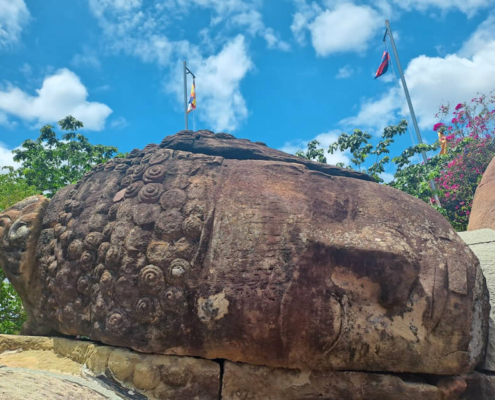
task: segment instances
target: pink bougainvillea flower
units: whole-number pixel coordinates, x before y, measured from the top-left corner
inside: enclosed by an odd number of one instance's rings
[[[436,131],[440,128],[445,126],[444,124],[440,122],[441,123],[436,123],[433,128],[434,131]]]
[[[463,108],[463,104],[461,103],[459,103],[455,108],[455,110],[459,110],[459,109]]]

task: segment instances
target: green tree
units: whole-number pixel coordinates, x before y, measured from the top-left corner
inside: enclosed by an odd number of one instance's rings
[[[446,151],[428,158],[426,162],[413,163],[422,152],[429,153],[436,152],[440,147],[440,141],[430,144],[419,144],[407,148],[398,156],[391,159],[388,155],[395,136],[405,134],[408,124],[403,120],[398,125],[386,127],[381,138],[375,146],[369,143],[372,136],[356,128],[353,134],[342,133],[336,142],[330,145],[328,152],[332,154],[336,151],[349,151],[352,155],[350,167],[369,174],[378,182],[383,182],[379,175],[385,171],[385,165],[391,161],[396,169],[393,179],[389,185],[433,205],[451,224],[458,231],[466,230],[476,189],[488,165],[495,155],[495,96],[489,97],[482,95],[471,100],[471,104],[459,103],[453,111],[448,106],[441,106],[438,116],[443,119],[452,114],[454,118],[448,123],[438,122],[432,129],[438,132]],[[308,145],[308,153],[322,150]],[[429,186],[432,180],[436,185],[436,192]],[[435,194],[440,199],[441,205],[435,204]]]
[[[327,162],[326,158],[324,154],[324,150],[317,147],[321,144],[316,140],[313,140],[308,143],[306,152],[299,150],[295,153],[296,156],[310,160],[316,161],[318,162],[325,163]]]
[[[4,167],[4,170],[9,171],[6,173],[0,173],[0,211],[1,211],[22,200],[27,197],[37,194],[39,194],[35,187],[28,185],[25,179],[18,177],[12,167]]]
[[[394,178],[390,185],[432,204],[443,214],[457,231],[463,231],[467,229],[473,200],[476,189],[488,165],[495,155],[495,113],[493,109],[495,102],[495,96],[489,96],[481,95],[472,99],[470,103],[460,103],[452,110],[450,105],[441,105],[437,117],[447,122],[438,122],[433,126],[433,130],[438,132],[447,148],[446,154],[437,154],[428,159],[427,163],[414,164],[410,162],[411,156],[422,149],[426,151],[439,149],[439,141],[432,146],[424,145],[416,146],[408,149],[400,156],[393,159],[398,168]],[[434,193],[427,182],[434,179],[438,191]],[[438,194],[441,204],[441,208],[435,203],[434,194]]]
[[[390,186],[405,192],[426,202],[430,202],[434,195],[433,191],[430,185],[431,180],[435,180],[439,175],[439,169],[443,162],[441,158],[436,156],[429,158],[427,163],[413,163],[411,160],[417,155],[421,155],[423,151],[426,153],[432,151],[437,151],[440,143],[436,142],[432,145],[424,144],[420,144],[406,148],[401,155],[392,159],[397,169],[394,175],[394,179],[389,184]]]
[[[90,144],[87,138],[76,131],[83,127],[83,123],[70,116],[68,116],[58,122],[60,129],[65,132],[59,140],[52,125],[46,125],[41,128],[39,137],[35,140],[27,140],[23,142],[20,149],[14,150],[14,160],[21,163],[21,167],[17,171],[19,177],[24,178],[27,185],[35,187],[37,191],[50,197],[59,189],[80,180],[85,172],[89,171],[93,165],[107,161],[113,157],[118,151],[116,147]]]
[[[383,179],[379,176],[385,171],[385,165],[390,162],[390,157],[384,154],[390,154],[389,147],[394,141],[395,136],[404,134],[407,130],[407,122],[403,120],[397,125],[392,125],[385,128],[380,141],[374,146],[369,142],[373,136],[356,128],[351,135],[346,133],[342,133],[336,142],[332,143],[329,147],[328,152],[332,154],[337,151],[345,152],[349,150],[352,156],[351,161],[352,165],[349,167],[368,174],[377,182],[383,183]],[[373,163],[368,168],[361,168],[369,157],[373,158]]]
[[[26,318],[26,314],[19,296],[12,286],[8,281],[0,267],[0,334],[17,334],[19,333]]]

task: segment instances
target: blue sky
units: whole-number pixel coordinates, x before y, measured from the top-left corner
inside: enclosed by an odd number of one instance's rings
[[[266,142],[269,146],[293,152],[315,137],[326,147],[342,132],[360,128],[378,136],[385,125],[398,122],[405,114],[403,96],[391,69],[382,79],[372,80],[383,51],[384,20],[390,19],[421,129],[426,140],[432,142],[437,138],[431,130],[437,110],[441,103],[469,101],[478,92],[488,93],[495,88],[495,0],[379,0],[375,1],[297,0],[0,0],[0,165],[13,165],[11,151],[27,139],[37,137],[39,128],[71,114],[85,123],[85,133],[91,142],[117,146],[123,152],[160,140],[184,128],[181,64],[184,58],[197,77],[196,128],[234,133],[237,137]],[[349,160],[347,153],[329,157],[330,163]],[[408,134],[398,142],[397,150],[412,143]]]

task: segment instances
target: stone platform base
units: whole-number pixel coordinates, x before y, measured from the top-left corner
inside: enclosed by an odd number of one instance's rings
[[[138,353],[130,350],[97,344],[93,342],[60,338],[0,335],[0,364],[8,367],[34,369],[72,376],[76,375],[87,378],[92,377],[100,377],[99,382],[114,390],[119,399],[185,399],[218,400],[220,393],[220,364],[213,361],[188,357],[180,357]],[[25,400],[31,397],[2,397],[2,387],[0,384],[0,400]],[[4,380],[0,374],[3,385],[17,386],[16,379]],[[84,400],[92,397],[78,397],[74,394],[63,399]],[[45,379],[39,375],[38,380]],[[54,396],[45,398],[59,398]]]
[[[195,358],[146,354],[85,341],[57,338],[0,335],[0,399],[7,400],[62,398],[70,400],[111,399],[139,400],[144,399],[207,400],[322,400],[482,400],[495,399],[495,376],[476,372],[464,376],[450,377],[406,375],[340,371],[318,372],[279,369],[222,361],[214,361]]]

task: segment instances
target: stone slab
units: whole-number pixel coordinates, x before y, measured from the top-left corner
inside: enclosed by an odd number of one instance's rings
[[[3,400],[45,400],[47,399],[54,400],[127,400],[127,398],[116,394],[98,382],[83,378],[24,369],[2,367],[0,370],[0,398]]]
[[[345,399],[360,400],[457,400],[460,393],[465,390],[466,386],[463,380],[448,378],[436,385],[432,384],[417,376],[411,375],[406,378],[396,375],[374,373],[339,371],[316,372],[299,370],[291,370],[262,367],[230,362],[225,362],[222,393],[222,400],[238,400],[242,399],[257,400],[287,400],[310,399],[341,400]]]
[[[105,376],[122,384],[123,387],[134,389],[151,399],[186,399],[217,400],[220,392],[220,364],[213,361],[188,357],[169,356],[152,354],[142,354],[126,349],[100,345],[90,341],[84,341],[61,338],[54,338],[8,335],[0,335],[0,364],[18,367],[26,367],[30,358],[35,357],[39,358],[28,366],[32,369],[41,369],[75,375],[77,372],[76,363],[94,376]],[[78,400],[92,397],[73,397]],[[0,392],[0,399],[4,400]],[[16,396],[11,398],[17,400]]]
[[[223,361],[223,376],[220,377],[220,364],[209,360],[138,353],[125,349],[99,345],[93,342],[58,338],[0,335],[0,400],[40,400],[44,399],[83,400],[134,400],[146,398],[152,399],[205,400],[321,400],[396,400],[490,400],[495,398],[495,374],[476,371],[463,376],[445,376],[377,373],[348,371],[317,371],[280,369]],[[220,379],[223,383],[220,391]]]
[[[470,246],[473,245],[480,245],[495,242],[495,230],[487,228],[483,229],[472,231],[458,232],[459,236],[464,240],[464,242]]]
[[[485,361],[483,368],[491,371],[495,371],[495,231],[491,229],[481,229],[474,231],[458,232],[462,239],[469,245],[471,249],[478,258],[484,275],[490,296],[490,301],[491,307],[489,325],[489,336]]]
[[[67,375],[82,376],[82,365],[70,359],[60,356],[52,351],[40,350],[27,350],[25,351],[8,351],[0,354],[0,365],[3,365],[14,368],[23,368],[37,370],[60,373]]]

